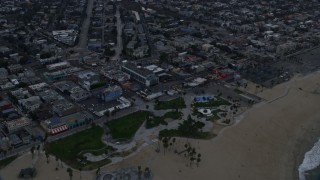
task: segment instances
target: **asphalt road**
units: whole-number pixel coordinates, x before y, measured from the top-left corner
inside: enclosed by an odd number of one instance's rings
[[[110,59],[115,60],[120,60],[120,56],[122,52],[123,48],[122,37],[122,32],[123,26],[120,16],[119,8],[118,6],[116,11],[117,27],[117,46],[115,48],[115,55]]]
[[[87,47],[88,33],[89,28],[90,24],[90,19],[92,15],[92,11],[94,0],[88,0],[87,11],[86,10],[87,17],[84,19],[81,30],[81,33],[79,37],[79,42],[77,46],[81,48],[85,48]]]

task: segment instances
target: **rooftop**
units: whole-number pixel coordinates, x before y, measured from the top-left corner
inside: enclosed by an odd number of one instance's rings
[[[125,63],[124,62],[123,67],[125,67],[135,72],[136,73],[146,77],[146,76],[153,75],[155,74],[153,72],[149,70],[136,65],[132,63]]]

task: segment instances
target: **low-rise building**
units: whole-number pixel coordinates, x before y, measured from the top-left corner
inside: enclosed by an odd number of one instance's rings
[[[66,61],[61,62],[47,65],[46,68],[50,71],[52,71],[66,68],[70,67],[70,63]]]
[[[77,108],[70,102],[65,99],[63,100],[61,100],[53,102],[52,108],[53,112],[59,115],[60,117],[68,115],[74,113],[78,111],[78,108]]]
[[[121,66],[121,70],[131,76],[130,77],[130,78],[135,80],[145,85],[145,86],[149,86],[153,85],[158,84],[159,80],[159,79],[153,72],[149,70],[135,65],[136,64],[129,63],[125,63]]]
[[[7,78],[8,75],[8,71],[4,68],[0,68],[0,79],[5,78]]]
[[[8,66],[8,68],[11,74],[12,73],[17,73],[22,71],[23,69],[23,67],[19,64],[15,64]]]
[[[68,76],[67,73],[66,73],[63,71],[56,71],[52,72],[46,72],[43,74],[47,80],[53,82],[53,81],[57,81],[65,78]]]
[[[87,91],[78,86],[75,87],[70,90],[70,95],[71,99],[74,99],[72,100],[79,102],[77,101],[81,101],[87,99],[92,95]]]
[[[0,110],[3,111],[4,110],[13,108],[13,107],[12,103],[4,100],[2,101],[0,101]]]
[[[1,90],[6,90],[14,88],[16,86],[11,82],[6,82],[6,83],[0,86]]]
[[[31,121],[26,117],[22,117],[14,120],[9,121],[5,121],[5,126],[7,129],[9,133],[19,130],[24,127],[30,125]]]
[[[62,121],[60,117],[56,116],[54,116],[46,120],[41,122],[41,126],[46,130],[48,134],[53,135],[63,132],[68,130],[68,126]]]
[[[91,84],[92,85],[98,83],[100,81],[100,77],[99,74],[96,73],[90,70],[85,70],[87,71],[82,71],[77,73],[77,78],[79,85],[89,91],[90,91]]]
[[[28,86],[33,92],[39,92],[44,90],[49,87],[47,83],[43,82],[41,83],[40,83]]]
[[[45,103],[49,103],[55,101],[63,100],[64,98],[59,94],[55,91],[51,89],[50,89],[43,91],[38,93],[38,94]]]
[[[98,95],[103,101],[108,102],[114,100],[115,100],[121,96],[122,94],[122,88],[120,86],[114,85],[116,86],[113,86],[106,88]]]
[[[71,129],[88,124],[89,123],[94,120],[94,117],[89,113],[85,111],[80,111],[82,112],[79,112],[65,116],[61,118],[62,122],[64,122],[68,127],[68,129]]]
[[[42,103],[42,102],[39,96],[31,96],[31,97],[24,99],[18,100],[18,104],[22,107],[22,109],[33,112],[34,111],[38,109]]]
[[[19,147],[19,146],[23,145],[23,141],[17,136],[19,135],[14,134],[10,134],[9,137],[11,146],[15,147]]]
[[[90,97],[92,95],[89,92],[83,89],[73,82],[71,81],[61,81],[54,84],[54,86],[60,91],[66,94],[69,94],[72,100],[73,99],[75,101],[81,101],[86,99]]]
[[[18,100],[28,98],[32,96],[29,92],[28,89],[24,88],[19,88],[19,89],[12,91],[11,90],[11,95],[17,99]]]

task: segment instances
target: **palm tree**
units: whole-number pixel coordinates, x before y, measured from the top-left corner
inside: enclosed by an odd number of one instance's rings
[[[192,164],[195,159],[193,156],[191,157],[190,158],[190,166],[192,166]]]
[[[197,159],[197,165],[199,168],[199,164],[201,160],[201,159],[199,156]]]
[[[96,175],[99,175],[100,173],[100,166],[96,171]]]
[[[70,180],[72,179],[73,174],[73,170],[71,168],[67,168],[67,172],[69,173]]]
[[[164,149],[164,153],[165,155],[165,151],[169,146],[168,139],[169,138],[165,137],[162,139]]]
[[[80,174],[80,179],[82,179],[82,173],[81,175],[82,169],[80,166],[79,170]]]
[[[40,153],[40,145],[38,145],[36,149],[38,152],[38,156]]]
[[[147,167],[146,166],[144,174],[145,178],[149,178],[151,175],[150,169]]]
[[[57,170],[59,166],[59,159],[56,155],[55,157],[57,164]]]
[[[141,166],[138,166],[138,179],[140,180],[141,178],[142,171],[141,170]]]
[[[47,142],[46,141],[48,137],[48,134],[46,132],[45,134],[45,138],[44,136],[43,142]]]
[[[45,153],[47,159],[47,163],[49,163],[49,154],[50,153],[46,152]]]
[[[30,149],[32,156],[32,160],[34,157],[35,146],[31,146],[33,147]]]

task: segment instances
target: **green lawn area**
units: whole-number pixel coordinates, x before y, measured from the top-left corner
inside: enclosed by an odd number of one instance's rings
[[[130,139],[134,136],[136,132],[151,113],[147,111],[139,111],[128,115],[111,121],[107,123],[106,124],[110,130],[111,136],[112,134],[113,139]]]
[[[0,161],[0,169],[4,168],[6,166],[16,159],[18,156],[11,156],[13,157],[9,157],[5,159],[1,160]]]
[[[220,118],[217,114],[220,112],[226,112],[224,111],[219,109],[215,109],[217,110],[212,111],[213,117],[212,115],[211,121],[214,122],[220,119]]]
[[[85,165],[80,164],[77,160],[77,159],[82,158],[82,156],[78,154],[85,150],[99,150],[105,148],[107,148],[107,146],[101,142],[101,137],[103,134],[103,130],[102,128],[98,126],[94,126],[94,127],[67,137],[63,139],[52,142],[53,143],[46,144],[46,149],[48,153],[52,154],[68,164],[74,168],[78,168],[81,167],[84,169],[95,166],[94,164],[98,164],[102,162],[91,163],[89,162]],[[109,162],[110,160],[109,161],[105,160],[102,161],[105,162]]]
[[[208,102],[206,102],[194,103],[194,106],[198,108],[199,107],[217,107],[221,105],[230,105],[232,104],[228,101],[219,97],[215,98],[217,99],[211,100]]]
[[[167,125],[167,122],[165,120],[166,118],[170,118],[176,120],[176,119],[180,119],[182,115],[181,116],[181,112],[174,111],[170,111],[170,112],[165,113],[163,116],[159,117],[154,116],[147,118],[146,124],[146,128],[148,129],[159,126],[160,124]]]
[[[177,129],[169,129],[171,130],[165,129],[159,132],[159,137],[184,137],[191,138],[206,139],[212,137],[212,136],[213,135],[208,132],[204,132],[203,133],[202,128],[206,125],[202,122],[194,120],[189,116],[187,120],[185,120],[181,123]]]
[[[160,101],[155,105],[155,109],[159,110],[174,109],[181,109],[186,107],[186,105],[184,99],[185,98],[180,97],[167,101]]]

